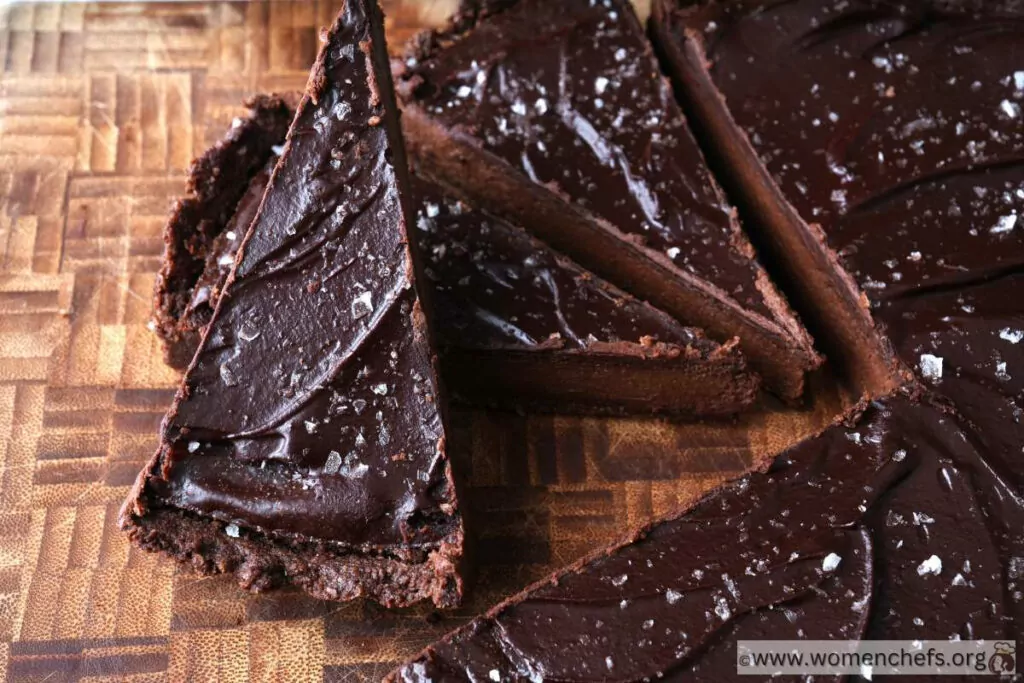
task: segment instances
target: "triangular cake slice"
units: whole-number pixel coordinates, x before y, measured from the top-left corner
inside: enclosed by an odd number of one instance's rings
[[[435,183],[414,177],[413,192],[417,208],[418,246],[426,265],[423,286],[430,289],[443,378],[453,397],[470,404],[526,411],[547,411],[609,414],[728,415],[742,411],[755,400],[761,379],[749,369],[735,341],[719,344],[655,308],[626,294],[506,221],[454,199]],[[179,329],[197,318],[192,312],[213,306],[264,191],[276,156],[269,152],[268,169],[253,176],[234,213],[216,239],[204,241],[206,269],[192,287],[161,298],[195,302],[183,308],[183,322],[158,328]],[[203,225],[175,216],[170,232],[175,242],[188,243]],[[188,351],[189,337],[164,337],[170,357],[193,356],[198,339]],[[194,258],[193,254],[167,250],[165,259]]]
[[[629,295],[587,271],[516,226],[455,199],[433,182],[417,179],[413,182],[419,202],[418,233],[426,277],[432,284],[432,303],[444,378],[453,392],[477,404],[564,412],[655,413],[720,416],[738,413],[755,399],[760,381],[746,366],[735,339],[721,345],[652,306]]]
[[[365,595],[391,607],[429,599],[439,606],[452,606],[460,600],[463,527],[445,444],[442,400],[432,363],[433,353],[414,284],[413,265],[407,245],[405,160],[379,9],[375,0],[349,0],[326,36],[278,164],[203,339],[164,424],[159,450],[141,474],[121,513],[121,524],[139,546],[167,553],[205,573],[232,572],[242,585],[257,590],[288,582],[319,598],[345,600]]]
[[[1024,613],[1012,595],[1014,567],[1019,560],[1024,507],[1000,479],[985,467],[985,454],[955,417],[926,400],[895,396],[866,406],[859,420],[837,425],[780,455],[767,473],[752,473],[709,494],[691,510],[667,516],[619,544],[585,558],[507,600],[424,650],[385,679],[389,683],[443,683],[449,681],[632,681],[651,680],[722,681],[736,678],[739,641],[782,640],[949,640],[976,634],[998,640],[1019,634]],[[771,678],[773,669],[739,671]]]
[[[476,206],[513,221],[595,273],[723,342],[737,336],[745,354],[771,390],[791,400],[802,394],[805,375],[820,363],[807,334],[769,281],[724,196],[714,180],[659,68],[630,4],[624,0],[549,2],[545,0],[466,1],[445,29],[422,35],[405,62],[399,85],[405,111],[403,122],[410,151],[421,172],[437,179]]]

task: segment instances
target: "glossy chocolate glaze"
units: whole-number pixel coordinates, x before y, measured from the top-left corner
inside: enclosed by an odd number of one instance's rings
[[[952,416],[929,404],[899,397],[870,405],[854,426],[839,425],[781,455],[766,474],[751,474],[708,495],[692,510],[654,525],[626,544],[594,556],[513,598],[434,645],[392,675],[393,680],[570,680],[574,681],[731,680],[736,672],[735,642],[738,638],[807,639],[890,639],[1007,638],[1018,632],[1022,616],[1018,579],[1024,507],[987,468],[985,454]]]
[[[711,176],[669,88],[664,81],[630,4],[621,0],[548,2],[544,0],[466,2],[451,31],[427,36],[419,55],[408,60],[404,78],[414,84],[414,102],[456,135],[467,136],[539,184],[549,186],[685,270],[720,288],[742,305],[770,319],[775,317],[755,284],[760,271],[733,218],[732,211]]]
[[[1007,275],[992,281],[880,302],[874,309],[874,315],[881,321],[899,354],[922,375],[925,382],[950,399],[960,413],[975,425],[978,438],[991,455],[990,462],[993,468],[1020,493],[1024,491],[1024,299],[1024,273]]]
[[[376,3],[350,0],[328,35],[258,213],[244,241],[208,331],[165,423],[160,453],[141,479],[141,497],[125,509],[127,514],[168,506],[229,523],[227,535],[257,533],[289,542],[322,541],[334,548],[409,558],[447,543],[461,544],[461,520],[455,504],[431,351],[419,307],[406,240],[404,159],[382,31]]]
[[[1024,9],[1009,11],[1007,2],[989,2],[981,13],[977,3],[918,0],[896,3],[873,0],[788,0],[771,2],[712,3],[690,11],[686,24],[703,33],[711,74],[734,116],[787,198],[805,220],[822,225],[829,242],[870,297],[877,300],[956,281],[967,281],[1024,264],[1024,195]]]
[[[432,182],[416,179],[413,184],[418,202],[417,224],[426,277],[433,283],[434,318],[437,322],[439,344],[470,349],[504,348],[527,349],[559,348],[584,350],[599,342],[652,343],[658,341],[676,346],[679,351],[689,348],[698,356],[706,356],[720,347],[695,329],[683,326],[662,312],[627,295],[574,264],[515,226],[452,198]]]

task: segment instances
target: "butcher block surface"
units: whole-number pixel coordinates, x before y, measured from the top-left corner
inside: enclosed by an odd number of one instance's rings
[[[117,527],[117,511],[140,467],[156,448],[156,433],[179,376],[163,363],[157,338],[148,328],[153,283],[163,248],[162,229],[171,201],[183,192],[188,163],[223,134],[249,94],[302,88],[317,49],[319,28],[330,23],[344,0],[294,2],[15,4],[0,8],[0,660],[0,678],[12,681],[330,681],[378,679],[400,660],[514,591],[654,517],[693,501],[703,492],[819,428],[836,414],[838,401],[824,374],[804,409],[782,409],[768,399],[757,413],[736,421],[696,424],[453,411],[451,453],[467,476],[467,523],[473,533],[477,571],[467,604],[443,616],[423,608],[390,613],[371,603],[338,604],[316,601],[289,590],[253,596],[223,577],[202,578],[164,558],[132,548]],[[393,0],[385,4],[391,48],[397,48],[420,27],[444,20],[452,0]]]

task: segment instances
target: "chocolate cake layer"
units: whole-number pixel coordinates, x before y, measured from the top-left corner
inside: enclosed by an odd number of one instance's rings
[[[621,414],[726,415],[738,413],[754,401],[761,381],[747,366],[735,342],[722,345],[599,279],[508,222],[455,200],[434,183],[417,178],[412,184],[417,206],[418,244],[428,267],[424,286],[431,287],[443,376],[454,397],[473,404],[520,410]],[[211,245],[206,269],[191,294],[191,301],[213,306],[221,281],[231,269],[241,237],[237,224],[250,222],[269,179],[269,169],[254,176],[227,229]],[[176,228],[185,233],[193,227],[179,220]]]
[[[978,281],[1024,266],[1024,232],[1016,225],[1024,203],[1024,133],[1020,113],[1024,100],[1024,13],[1018,3],[923,0],[901,3],[866,0],[741,1],[732,3],[659,0],[655,5],[653,31],[691,109],[703,123],[746,204],[764,218],[762,225],[798,267],[793,280],[802,280],[821,308],[842,308],[835,296],[844,294],[847,309],[857,306],[835,277],[833,290],[820,284],[826,259],[799,264],[799,253],[823,248],[813,243],[822,237],[869,299],[878,302],[930,289]],[[848,345],[864,350],[863,339],[850,339]]]
[[[164,551],[204,572],[233,572],[243,586],[260,589],[288,581],[319,598],[342,600],[366,596],[392,607],[429,599],[439,606],[455,605],[461,597],[462,522],[445,445],[443,401],[434,372],[432,348],[414,284],[414,270],[408,247],[405,159],[383,33],[383,18],[375,0],[349,0],[325,39],[277,166],[198,350],[164,424],[160,448],[142,473],[121,514],[121,524],[139,546]]]
[[[184,369],[192,359],[204,329],[212,317],[215,293],[223,283],[231,264],[210,263],[208,256],[222,250],[220,243],[229,239],[241,241],[254,215],[277,157],[273,148],[283,142],[298,102],[298,94],[259,95],[246,102],[250,109],[249,117],[236,119],[224,138],[193,162],[188,178],[187,195],[176,202],[164,231],[165,246],[163,263],[156,280],[153,321],[155,330],[164,342],[165,360],[175,368]]]
[[[790,399],[801,395],[804,375],[819,363],[808,336],[764,273],[722,193],[709,172],[628,2],[510,0],[464,3],[447,28],[422,35],[406,61],[400,85],[407,112],[403,122],[411,152],[421,172],[435,178],[475,205],[519,224],[602,277],[723,341],[737,336],[747,357],[773,390]]]
[[[1017,585],[1024,507],[987,468],[987,455],[953,416],[929,403],[900,396],[870,405],[853,425],[839,425],[781,455],[766,474],[754,473],[714,491],[689,511],[652,525],[622,544],[595,555],[531,587],[428,648],[388,677],[390,681],[507,680],[732,680],[737,671],[737,639],[869,639],[924,640],[1014,638],[1024,617]]]

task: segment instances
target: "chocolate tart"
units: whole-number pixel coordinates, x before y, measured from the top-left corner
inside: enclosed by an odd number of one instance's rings
[[[532,412],[725,416],[741,412],[756,399],[761,378],[748,369],[735,341],[721,345],[607,283],[504,220],[457,201],[433,182],[414,178],[419,248],[426,266],[424,287],[430,287],[443,377],[454,398],[470,404]],[[264,170],[253,177],[225,231],[209,244],[205,270],[191,290],[180,291],[180,299],[194,302],[185,311],[213,304],[232,265],[246,225],[254,216],[276,158],[272,156]],[[179,219],[173,223],[176,240],[186,241],[196,226]],[[192,358],[185,345],[199,342],[197,335],[175,339],[176,355]]]
[[[954,416],[930,402],[907,395],[866,405],[859,419],[836,426],[779,456],[766,473],[752,473],[711,493],[691,509],[648,526],[619,545],[597,553],[514,596],[422,652],[389,676],[387,681],[524,680],[599,681],[616,680],[731,680],[737,675],[737,640],[866,639],[919,640],[1014,638],[1024,617],[1012,577],[1023,543],[1018,532],[1024,522],[1024,507],[986,467],[985,453]]]
[[[1024,266],[1024,230],[1017,228],[1018,215],[1024,208],[1024,130],[1020,124],[1024,77],[1019,58],[1024,48],[1024,15],[1014,3],[920,0],[904,3],[827,0],[704,2],[658,0],[653,4],[652,34],[693,119],[704,132],[733,197],[752,216],[772,257],[788,266],[789,290],[818,328],[830,330],[831,356],[843,359],[867,391],[885,390],[897,379],[889,349],[874,333],[868,304],[993,277]]]
[[[226,241],[240,242],[249,227],[277,158],[273,149],[283,143],[299,99],[298,94],[256,96],[246,103],[250,110],[247,117],[236,119],[225,137],[192,163],[188,177],[186,195],[176,202],[164,230],[165,245],[163,262],[155,283],[153,328],[163,341],[166,363],[178,369],[184,369],[192,359],[204,329],[212,317],[217,292],[230,272],[231,261],[210,261],[209,255],[222,252]]]
[[[734,214],[707,167],[628,2],[507,0],[488,2],[465,2],[446,28],[421,35],[406,58],[398,84],[403,101],[405,137],[417,169],[477,207],[515,223],[601,277],[722,342],[739,337],[742,351],[769,389],[790,400],[802,395],[805,375],[821,362],[804,330],[760,266]]]
[[[243,587],[260,590],[289,582],[317,598],[343,600],[366,596],[392,607],[429,599],[437,606],[452,606],[460,601],[463,525],[445,444],[444,403],[433,367],[434,354],[417,293],[406,228],[409,211],[405,158],[379,7],[375,0],[349,0],[325,37],[279,161],[199,347],[163,425],[160,448],[142,472],[120,515],[121,525],[139,547],[164,552],[204,573],[232,572]]]

